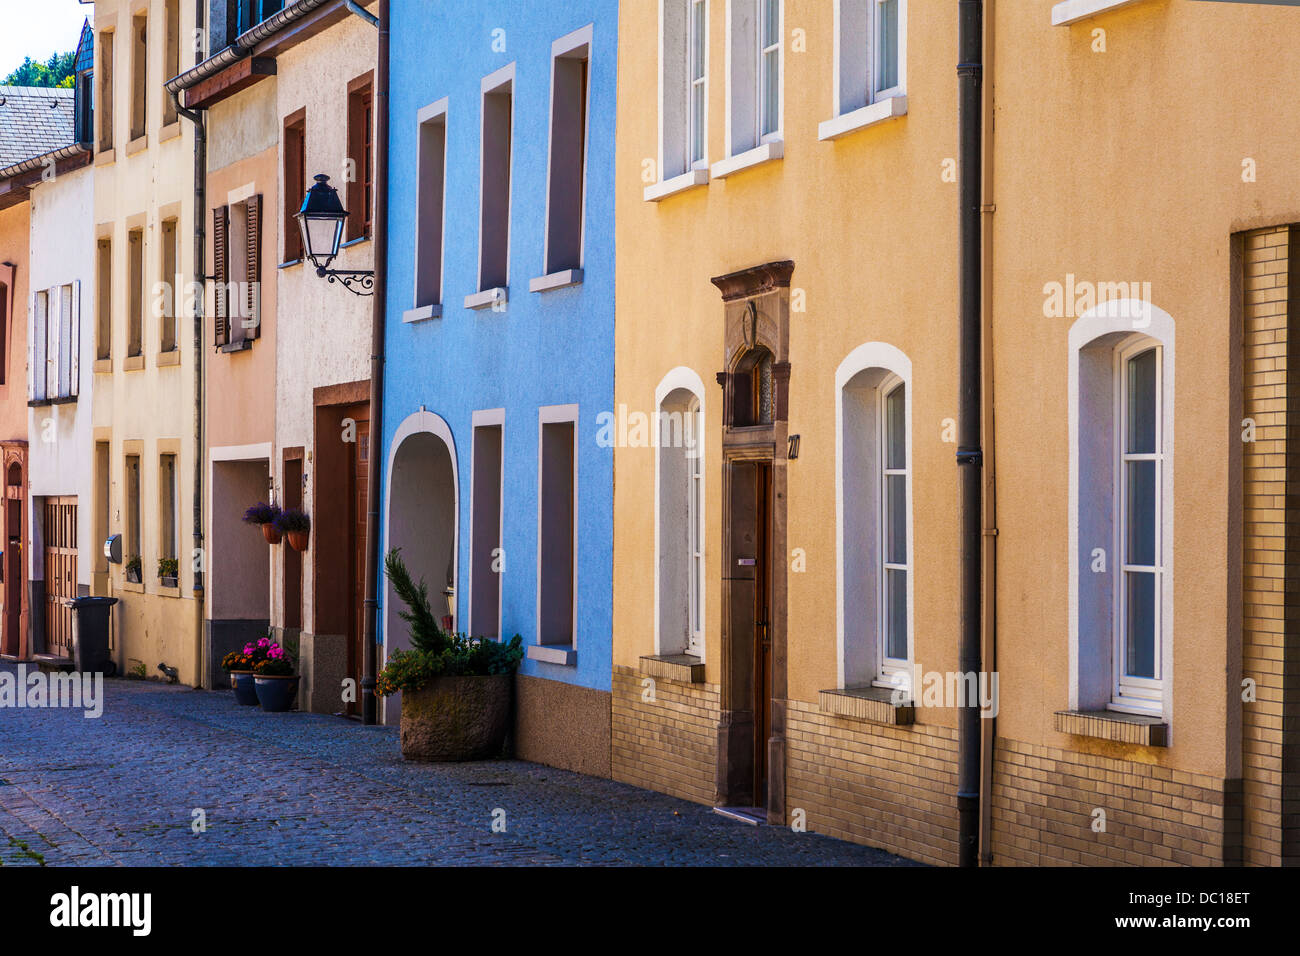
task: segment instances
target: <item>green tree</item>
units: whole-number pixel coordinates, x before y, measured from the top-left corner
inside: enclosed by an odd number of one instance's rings
[[[26,87],[65,88],[73,88],[76,52],[53,54],[44,64],[26,57],[22,65],[5,77],[1,85]]]

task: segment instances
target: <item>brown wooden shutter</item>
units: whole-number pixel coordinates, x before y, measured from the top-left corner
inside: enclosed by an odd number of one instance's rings
[[[262,197],[260,193],[249,198],[246,203],[246,223],[247,297],[245,313],[247,317],[244,329],[244,337],[250,339],[258,337],[260,333],[261,248],[261,220]]]
[[[229,209],[227,205],[213,209],[214,269],[215,295],[214,324],[214,345],[219,347],[229,343],[228,263],[228,235]]]

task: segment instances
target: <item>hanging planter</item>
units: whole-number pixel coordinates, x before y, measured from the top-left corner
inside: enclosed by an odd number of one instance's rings
[[[280,512],[273,521],[277,530],[288,537],[290,545],[296,550],[300,552],[306,551],[309,545],[309,540],[311,525],[310,517],[301,510],[290,508]]]
[[[245,510],[243,520],[247,523],[260,526],[267,542],[272,545],[277,545],[282,541],[282,535],[280,529],[276,526],[275,521],[282,511],[277,505],[259,502]]]

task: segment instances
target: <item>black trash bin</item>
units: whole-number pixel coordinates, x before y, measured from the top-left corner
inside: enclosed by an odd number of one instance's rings
[[[73,657],[76,670],[80,672],[98,672],[111,677],[116,673],[116,665],[109,653],[109,639],[112,607],[119,599],[111,597],[84,596],[75,599],[65,600],[64,605],[73,609]]]

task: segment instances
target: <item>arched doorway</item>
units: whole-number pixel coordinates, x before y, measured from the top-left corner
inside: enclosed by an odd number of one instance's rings
[[[387,475],[385,549],[398,548],[413,579],[426,581],[433,608],[453,631],[458,627],[458,475],[454,440],[445,420],[429,412],[420,412],[408,417],[396,431],[390,448]],[[399,615],[404,608],[385,577],[383,584],[384,657],[410,646],[408,630]],[[384,704],[384,722],[393,722],[401,702],[394,700]]]

